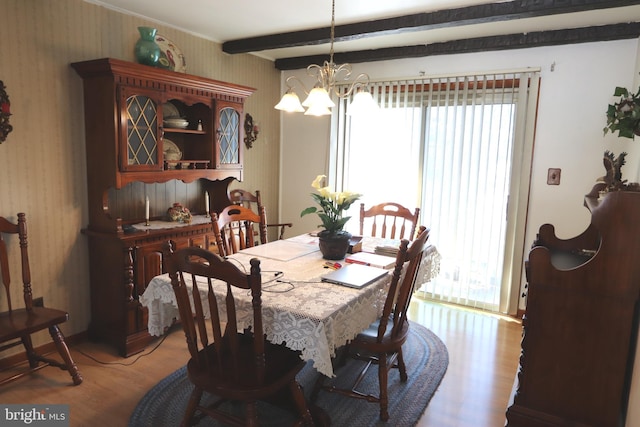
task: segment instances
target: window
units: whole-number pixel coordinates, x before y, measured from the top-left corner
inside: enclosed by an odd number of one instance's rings
[[[421,207],[420,223],[431,228],[430,239],[442,255],[441,272],[437,279],[424,285],[419,291],[430,298],[497,311],[509,312],[519,288],[523,243],[517,241],[518,217],[518,209],[526,209],[526,199],[519,190],[523,181],[528,189],[530,155],[524,155],[532,146],[538,77],[535,71],[479,75],[454,76],[374,83],[372,93],[382,107],[375,117],[356,117],[345,115],[348,99],[343,100],[335,111],[330,171],[337,187],[364,193],[362,201],[367,206],[385,201],[397,202],[411,209]],[[358,233],[358,221],[349,221],[349,231]],[[359,206],[353,206],[349,213],[357,219]],[[510,210],[509,201],[516,203]]]

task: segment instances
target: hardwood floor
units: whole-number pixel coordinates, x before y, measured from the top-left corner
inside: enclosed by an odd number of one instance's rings
[[[449,354],[449,367],[439,387],[419,422],[418,427],[498,427],[505,425],[505,416],[514,382],[520,354],[520,343],[522,332],[521,322],[514,319],[483,312],[427,302],[422,302],[414,298],[412,302],[411,318],[430,328],[446,344]]]
[[[520,350],[521,322],[505,317],[414,299],[411,309],[411,318],[429,328],[442,339],[449,351],[449,367],[441,384],[419,422],[418,427],[496,427],[504,425],[504,416],[514,381]],[[73,386],[67,373],[54,368],[46,368],[32,375],[14,382],[0,389],[0,403],[70,404],[70,423],[71,427],[102,426],[124,427],[137,403],[154,384],[186,363],[188,354],[181,329],[174,327],[164,340],[159,339],[152,345],[161,344],[154,352],[151,347],[140,356],[121,359],[109,346],[87,342],[72,347],[71,352],[84,378],[83,385]],[[109,364],[101,364],[89,358],[85,354]]]

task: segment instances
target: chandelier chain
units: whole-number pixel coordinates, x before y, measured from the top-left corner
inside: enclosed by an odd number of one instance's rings
[[[330,31],[330,63],[333,63],[334,49],[335,27],[335,0],[332,0],[332,15]]]

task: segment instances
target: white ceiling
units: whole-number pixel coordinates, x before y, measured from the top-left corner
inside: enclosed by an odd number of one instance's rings
[[[190,0],[181,2],[173,0],[85,0],[126,14],[135,15],[220,43],[231,40],[330,26],[331,21],[331,0]],[[408,46],[485,36],[524,33],[528,32],[640,21],[640,4],[619,8],[464,26],[365,38],[353,41],[336,43],[335,48],[337,52],[399,46]],[[483,0],[337,0],[335,16],[336,25],[461,7],[500,2]],[[264,51],[255,53],[272,60],[281,58],[329,53],[327,44]]]

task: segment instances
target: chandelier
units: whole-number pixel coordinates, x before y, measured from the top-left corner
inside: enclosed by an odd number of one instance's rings
[[[335,0],[332,0],[332,11],[330,41],[330,54],[329,61],[325,61],[323,65],[312,64],[307,67],[307,75],[314,77],[316,81],[312,90],[308,91],[304,83],[295,76],[291,76],[286,79],[287,90],[275,108],[287,112],[304,112],[305,115],[322,116],[331,114],[331,108],[336,106],[331,97],[345,98],[355,93],[352,103],[348,107],[347,113],[351,115],[373,109],[378,107],[371,94],[367,89],[370,80],[368,75],[364,73],[358,74],[345,92],[340,93],[335,85],[342,83],[347,83],[352,73],[352,66],[347,63],[338,65],[333,62],[334,51],[335,27]],[[302,104],[294,89],[295,82],[301,86],[307,96]]]

